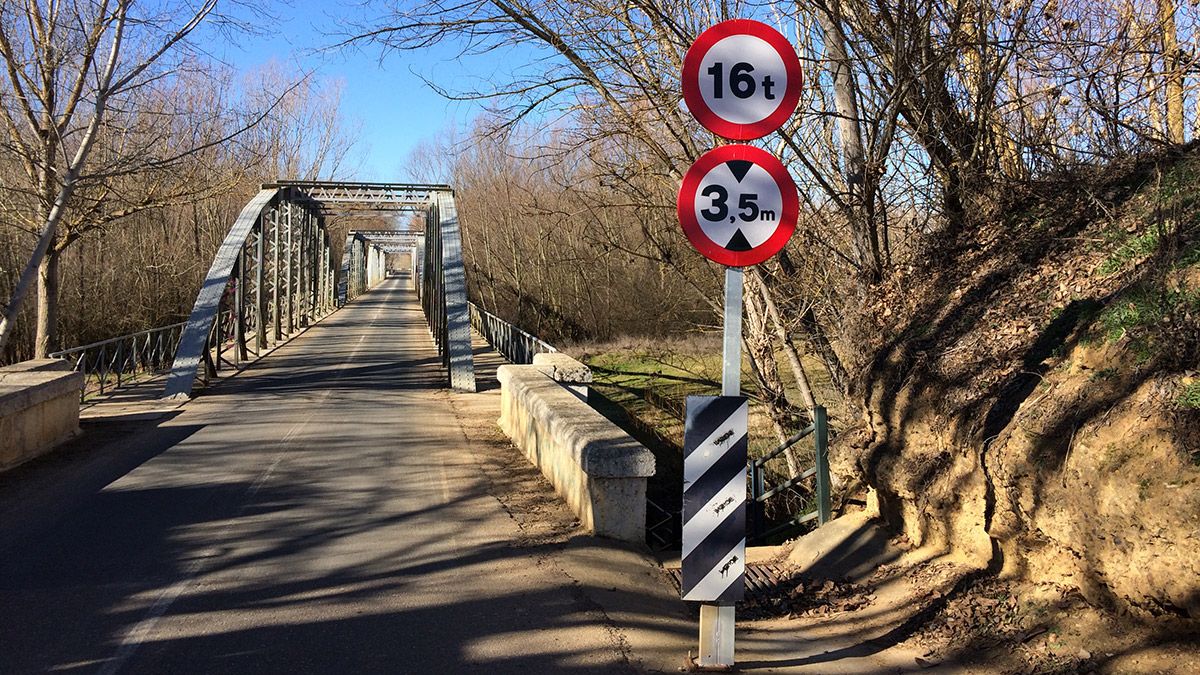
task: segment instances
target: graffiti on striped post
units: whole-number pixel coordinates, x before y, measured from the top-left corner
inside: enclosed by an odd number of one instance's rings
[[[681,592],[684,600],[709,602],[732,603],[742,599],[744,590],[746,530],[746,491],[748,401],[743,396],[688,396],[684,446],[684,476]]]

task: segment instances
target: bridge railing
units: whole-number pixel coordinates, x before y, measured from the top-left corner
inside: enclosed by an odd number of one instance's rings
[[[508,361],[515,364],[531,364],[536,353],[554,353],[558,351],[555,347],[472,303],[469,303],[471,325],[495,350],[505,356]]]
[[[90,396],[103,395],[133,382],[140,381],[169,370],[177,348],[181,332],[187,322],[180,322],[169,325],[138,332],[51,353],[49,357],[67,360],[73,363],[73,370],[85,374],[85,384],[81,394],[81,402]]]
[[[826,409],[817,405],[812,412],[812,422],[768,453],[749,462],[751,506],[751,540],[762,540],[794,530],[815,519],[820,526],[832,518],[828,446],[829,434]],[[797,475],[768,486],[768,464],[809,436],[813,437],[814,451],[814,466]],[[808,507],[795,510],[784,522],[769,527],[765,515],[767,502],[773,498],[782,499],[789,496]],[[798,488],[806,488],[810,480],[812,487],[801,492]]]
[[[813,521],[822,526],[832,518],[831,487],[828,463],[828,447],[829,433],[826,409],[818,405],[812,412],[813,419],[810,424],[760,457],[751,458],[748,463],[749,497],[748,541],[754,543],[768,542],[783,536],[794,536],[808,523]],[[682,528],[680,497],[671,498],[660,495],[656,498],[648,498],[647,544],[656,552],[679,547]],[[783,461],[779,457],[810,436],[813,440],[814,466],[790,478],[784,470],[775,470],[769,465]],[[643,434],[658,434],[651,425],[638,430]],[[631,420],[637,425],[638,417]]]

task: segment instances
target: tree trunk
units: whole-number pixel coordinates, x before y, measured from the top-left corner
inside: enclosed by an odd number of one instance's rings
[[[851,211],[849,218],[853,235],[856,258],[861,276],[870,283],[878,281],[882,275],[881,253],[878,238],[867,201],[874,197],[867,188],[866,162],[856,87],[840,23],[840,7],[837,0],[829,0],[826,6],[818,5],[816,14],[823,33],[827,58],[833,84],[839,139],[844,162],[843,170]]]
[[[1166,133],[1168,141],[1174,144],[1186,143],[1184,117],[1184,73],[1180,63],[1181,57],[1175,18],[1175,0],[1157,0],[1159,27],[1161,32],[1166,106]]]
[[[67,173],[67,178],[46,218],[37,244],[12,291],[8,305],[4,309],[3,317],[0,321],[0,352],[6,346],[22,304],[40,270],[43,259],[51,249],[63,212],[74,191],[77,169],[72,169]],[[85,150],[90,147],[91,141],[90,137],[85,137]]]
[[[38,266],[37,287],[37,316],[34,358],[46,358],[48,354],[58,349],[59,277],[59,263],[61,252],[52,246],[46,253]]]
[[[761,273],[756,267],[752,272],[755,283],[758,287],[769,318],[774,327],[776,335],[785,351],[802,399],[811,418],[817,404],[811,385],[795,347],[787,332],[769,289]]]
[[[833,384],[843,397],[849,396],[849,378],[846,370],[811,306],[809,306],[800,314],[799,329],[809,342],[810,353],[815,353],[822,361]],[[781,273],[786,277],[796,274],[796,268],[785,248],[778,256]]]
[[[790,406],[778,371],[778,364],[774,352],[774,344],[766,330],[766,320],[756,294],[752,292],[746,295],[746,304],[747,316],[745,341],[748,348],[748,359],[759,390],[766,405],[778,442],[782,443],[787,440],[790,434],[787,430]],[[801,470],[793,448],[788,448],[783,452],[790,479],[799,476]]]

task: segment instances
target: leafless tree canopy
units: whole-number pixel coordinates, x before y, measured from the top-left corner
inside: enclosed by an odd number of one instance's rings
[[[221,236],[254,184],[284,176],[306,177],[329,176],[343,170],[352,136],[346,134],[339,107],[340,88],[272,64],[244,80],[206,55],[193,38],[200,26],[237,35],[247,28],[223,13],[216,0],[151,2],[74,0],[49,2],[0,1],[0,54],[6,67],[0,79],[0,293],[6,301],[0,326],[0,348],[6,361],[45,354],[68,343],[75,344],[179,318]]]
[[[662,330],[668,325],[714,323],[719,276],[687,249],[674,217],[675,194],[684,169],[716,140],[696,124],[682,106],[679,77],[683,54],[701,30],[723,19],[748,16],[774,25],[793,41],[807,73],[800,108],[784,128],[759,143],[789,165],[801,188],[804,205],[799,232],[783,255],[751,275],[749,293],[759,320],[749,322],[748,345],[763,341],[760,387],[770,390],[778,366],[805,380],[800,363],[774,364],[776,348],[818,355],[845,394],[854,387],[852,375],[869,355],[857,349],[855,314],[870,302],[874,288],[924,256],[925,243],[988,215],[1012,186],[1081,166],[1189,141],[1198,132],[1197,15],[1194,5],[1170,0],[803,0],[785,3],[643,0],[625,2],[492,0],[401,2],[376,0],[374,19],[347,27],[351,42],[401,51],[451,45],[470,58],[510,62],[504,77],[477,91],[446,91],[452,97],[487,100],[492,113],[464,138],[447,138],[435,150],[458,158],[440,167],[461,189],[477,299],[549,337],[604,336],[611,331]],[[640,318],[636,328],[622,322],[619,307]]]

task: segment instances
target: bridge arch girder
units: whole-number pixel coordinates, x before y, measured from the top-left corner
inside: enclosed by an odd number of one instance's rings
[[[236,366],[249,359],[250,351],[257,355],[273,344],[278,344],[334,309],[335,279],[329,237],[317,205],[304,193],[296,188],[265,186],[240,212],[215,256],[182,333],[173,366],[164,389],[164,397],[190,396],[197,377],[206,382],[219,372],[223,362]]]
[[[284,181],[266,185],[241,211],[217,252],[185,326],[163,396],[190,396],[198,376],[205,382],[218,372],[223,362],[236,365],[282,341],[373,287],[386,276],[385,253],[402,240],[413,249],[417,278],[415,287],[453,388],[476,391],[461,239],[453,192],[443,185]],[[350,232],[339,268],[335,268],[324,216],[349,210],[424,212],[425,232],[384,231]],[[232,349],[232,363],[226,355]]]

